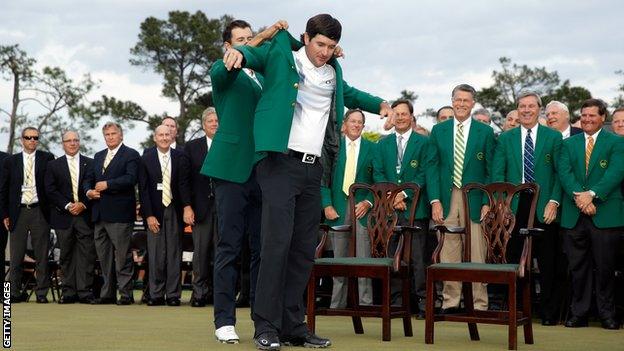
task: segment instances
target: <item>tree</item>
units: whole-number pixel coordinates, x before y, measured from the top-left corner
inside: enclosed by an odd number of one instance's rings
[[[16,138],[16,131],[26,126],[34,126],[38,128],[42,137],[39,142],[42,148],[49,149],[51,145],[60,144],[62,132],[69,129],[80,130],[89,130],[97,125],[97,120],[93,114],[89,103],[85,97],[95,88],[96,84],[89,75],[85,75],[80,81],[75,81],[68,77],[62,69],[57,67],[44,67],[40,72],[34,69],[35,60],[29,56],[16,45],[5,47],[0,47],[1,67],[3,73],[8,73],[9,79],[13,79],[13,95],[11,112],[3,111],[9,118],[9,128],[3,127],[2,131],[9,133],[8,152],[12,153],[15,145],[19,138]],[[90,135],[83,133],[83,150],[88,150]],[[37,111],[35,113],[23,111]]]
[[[575,121],[575,113],[579,111],[584,101],[592,97],[590,91],[580,86],[571,86],[569,80],[565,80],[563,84],[548,95],[542,96],[542,101],[545,107],[550,101],[557,100],[567,105],[570,112],[570,117],[572,121]]]
[[[494,81],[492,86],[484,88],[477,92],[476,100],[483,106],[501,114],[503,116],[515,108],[515,104],[516,98],[521,91],[528,90],[532,90],[543,96],[552,94],[559,84],[560,80],[557,71],[550,72],[544,67],[539,67],[531,68],[526,65],[520,65],[513,63],[510,58],[504,57],[500,57],[499,61],[502,67],[501,71],[493,70],[492,77]]]
[[[413,104],[418,99],[418,95],[413,91],[407,90],[405,89],[400,92],[401,95],[400,96],[397,100],[407,100],[411,102]]]
[[[620,93],[613,101],[611,106],[615,109],[619,108],[624,107],[624,82],[620,84],[619,83],[618,90]],[[615,72],[615,73],[624,77],[624,70],[619,70]]]
[[[131,64],[151,69],[162,76],[164,80],[162,92],[164,96],[176,100],[179,104],[179,110],[177,118],[179,126],[178,142],[183,142],[189,126],[193,120],[199,120],[201,112],[199,108],[193,106],[195,101],[210,85],[209,71],[214,61],[222,57],[221,44],[221,34],[224,26],[232,20],[231,16],[224,15],[219,19],[208,19],[204,13],[200,11],[191,14],[185,11],[171,11],[167,20],[149,17],[141,23],[137,44],[129,51],[133,57],[129,60]],[[151,125],[158,124],[161,116],[148,116],[144,113],[139,120],[146,122]],[[131,102],[123,103],[134,112],[139,112]]]

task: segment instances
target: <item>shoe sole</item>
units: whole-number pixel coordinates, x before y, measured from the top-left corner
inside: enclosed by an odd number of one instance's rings
[[[317,344],[304,343],[302,344],[298,343],[294,343],[286,341],[282,343],[282,345],[292,347],[296,347],[313,348],[318,349],[323,348],[327,348],[331,346],[331,342],[326,343],[321,345]]]
[[[265,346],[259,343],[255,340],[254,341],[255,345],[257,349],[261,350],[270,351],[278,351],[281,349],[281,345],[279,346]]]
[[[231,339],[227,340],[223,339],[220,339],[216,337],[214,338],[219,342],[223,344],[239,344],[239,339]]]

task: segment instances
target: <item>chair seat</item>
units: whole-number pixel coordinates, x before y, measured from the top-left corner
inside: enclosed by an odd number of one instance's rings
[[[516,264],[494,264],[471,262],[460,262],[456,263],[439,263],[429,266],[436,269],[452,269],[475,270],[488,271],[511,272],[518,271],[520,265]]]
[[[390,267],[393,266],[393,258],[376,258],[354,257],[340,257],[336,258],[319,258],[315,259],[315,265],[358,265],[381,266],[386,266]]]

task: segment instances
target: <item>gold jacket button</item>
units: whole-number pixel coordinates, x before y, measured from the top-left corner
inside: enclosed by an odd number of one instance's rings
[[[294,102],[290,105],[293,107],[295,107],[296,103]]]
[[[294,83],[293,86],[295,89],[298,89],[299,84],[298,83]]]

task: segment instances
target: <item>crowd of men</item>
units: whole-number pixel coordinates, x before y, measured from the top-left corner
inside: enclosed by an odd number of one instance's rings
[[[130,245],[137,204],[148,234],[149,277],[148,306],[181,305],[181,239],[185,226],[191,226],[194,246],[192,306],[201,307],[214,300],[215,337],[222,343],[238,343],[235,311],[239,260],[245,246],[249,248],[250,298],[256,348],[275,351],[286,345],[328,348],[331,342],[310,332],[306,325],[302,298],[313,264],[319,223],[342,224],[356,216],[356,255],[365,257],[371,253],[365,218],[372,205],[369,197],[357,198],[354,214],[347,207],[349,186],[356,182],[415,182],[423,188],[416,210],[416,222],[426,233],[430,222],[452,226],[472,226],[471,257],[474,262],[484,262],[487,253],[479,222],[490,209],[479,194],[469,196],[470,219],[465,217],[461,188],[471,182],[537,183],[540,187],[535,225],[545,231],[533,244],[540,272],[542,325],[557,325],[561,283],[568,271],[571,276],[571,304],[566,327],[586,327],[594,291],[598,314],[604,329],[620,328],[616,315],[613,278],[619,238],[624,224],[622,185],[624,173],[624,109],[613,112],[613,133],[603,127],[609,111],[603,101],[589,98],[580,109],[580,128],[571,127],[568,107],[554,100],[544,107],[538,94],[524,91],[517,99],[517,108],[506,116],[502,134],[495,137],[488,109],[473,110],[476,90],[466,83],[451,90],[451,105],[438,109],[437,123],[430,132],[416,124],[412,103],[407,100],[387,101],[347,85],[338,61],[341,24],[326,13],[310,18],[300,42],[287,33],[288,23],[279,21],[253,38],[250,23],[236,19],[223,32],[225,55],[211,69],[215,107],[202,112],[204,136],[178,146],[176,119],[167,116],[152,134],[155,145],[141,154],[123,144],[122,126],[109,121],[101,130],[107,147],[90,158],[80,153],[80,135],[73,130],[63,133],[63,156],[59,158],[38,149],[39,130],[28,126],[21,132],[22,153],[0,155],[0,217],[9,233],[11,302],[26,301],[22,278],[23,262],[29,234],[36,263],[36,303],[46,303],[50,284],[47,264],[50,227],[57,233],[63,278],[61,303],[133,304],[133,259]],[[427,235],[414,235],[412,245],[413,282],[412,293],[420,313],[424,313]],[[394,130],[376,144],[362,138],[365,111],[387,117],[385,128]],[[442,313],[455,313],[460,308],[461,290],[458,282],[444,282]],[[463,242],[462,236],[450,236],[442,245],[441,262],[460,262]],[[346,281],[335,278],[330,306],[337,309],[346,305]],[[490,309],[487,285],[473,284],[474,308]],[[360,304],[371,304],[374,296],[370,279],[358,280]],[[337,233],[332,238],[334,256],[347,255],[348,238]],[[399,193],[393,203],[403,223],[411,193]],[[93,295],[94,266],[97,257],[104,280],[98,297]],[[529,219],[521,196],[517,214],[518,224]],[[510,261],[518,253],[510,242]]]

